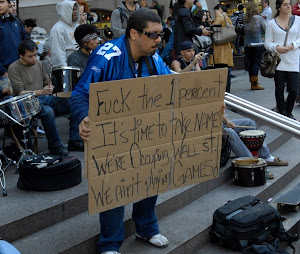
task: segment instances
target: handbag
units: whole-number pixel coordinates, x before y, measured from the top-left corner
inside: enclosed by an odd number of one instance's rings
[[[263,77],[272,78],[276,75],[275,74],[277,67],[281,61],[281,59],[279,53],[271,51],[267,51],[263,53],[262,59],[260,65],[260,70],[261,74]],[[287,41],[288,35],[290,29],[291,23],[291,19],[289,19],[289,23],[288,28],[285,39],[284,44],[285,47]]]
[[[213,35],[212,34],[213,41],[216,45],[220,45],[232,42],[236,40],[237,35],[234,26],[229,24],[229,23],[226,16],[223,13],[224,18],[226,22],[226,26],[219,29],[215,31]]]
[[[260,70],[261,74],[263,77],[272,78],[275,76],[276,69],[279,64],[281,61],[280,55],[277,52],[267,51],[263,53],[262,59],[260,65]]]

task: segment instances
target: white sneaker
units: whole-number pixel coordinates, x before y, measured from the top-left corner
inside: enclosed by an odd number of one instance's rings
[[[107,251],[105,252],[100,253],[103,254],[122,254],[116,251]]]
[[[164,248],[167,247],[169,243],[168,239],[164,236],[160,234],[155,235],[150,238],[146,239],[141,237],[141,236],[136,233],[136,238],[142,240],[146,241],[155,246],[160,248]]]

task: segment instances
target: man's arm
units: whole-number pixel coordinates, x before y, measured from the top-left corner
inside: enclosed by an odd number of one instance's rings
[[[194,34],[201,35],[207,35],[202,33],[205,29],[198,28],[196,27],[194,22],[191,16],[191,14],[189,10],[185,8],[181,8],[180,10],[180,14],[179,14],[182,21],[183,26],[184,30],[184,32],[186,35],[193,36]]]
[[[67,66],[67,60],[65,44],[64,31],[60,31],[59,28],[56,27],[56,29],[52,29],[50,33],[51,56],[53,67],[58,67]]]
[[[111,26],[113,33],[114,37],[117,38],[118,38],[125,34],[125,29],[122,28],[121,16],[119,9],[116,9],[112,12],[111,17]]]

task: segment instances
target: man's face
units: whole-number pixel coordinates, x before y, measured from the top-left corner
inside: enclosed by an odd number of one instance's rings
[[[72,16],[72,20],[74,23],[77,19],[77,10],[76,5],[73,6]]]
[[[268,3],[263,1],[262,0],[262,4],[263,8],[264,8],[268,7]]]
[[[189,62],[193,60],[195,55],[195,51],[192,47],[192,49],[182,50],[180,52],[185,61]]]
[[[25,24],[25,30],[27,34],[31,34],[33,29],[33,27],[27,26]]]
[[[25,50],[25,54],[24,55],[20,55],[22,63],[27,66],[33,66],[35,64],[36,60],[36,54],[37,56],[36,48],[33,52],[31,51]]]
[[[98,46],[100,42],[99,43],[98,38],[95,38],[91,40],[85,44],[86,47],[92,50],[93,50]]]
[[[7,0],[0,0],[0,15],[3,15],[7,13],[9,9],[9,2],[8,4]]]
[[[16,2],[12,1],[11,0],[11,4],[9,6],[9,13],[16,15],[17,15],[17,13]]]
[[[158,48],[161,43],[162,39],[159,35],[156,39],[152,39],[150,38],[146,35],[142,33],[139,33],[138,37],[137,35],[136,44],[137,49],[143,56],[150,55],[154,55]],[[143,30],[145,32],[159,34],[163,32],[162,26],[161,23],[148,22],[148,26]]]

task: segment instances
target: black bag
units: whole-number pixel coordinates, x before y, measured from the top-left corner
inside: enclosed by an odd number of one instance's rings
[[[64,157],[60,156],[40,155],[33,155],[25,158],[20,162],[19,171],[19,177],[17,187],[22,190],[49,191],[64,189],[72,187],[81,183],[82,179],[81,172],[81,164],[77,157],[70,156]]]
[[[285,233],[282,224],[283,217],[281,217],[278,211],[273,208],[270,204],[262,202],[260,200],[253,196],[248,195],[229,202],[215,211],[213,215],[213,222],[212,229],[210,233],[211,237],[211,241],[217,243],[226,248],[234,250],[240,250],[245,247],[255,244],[259,244],[263,242],[273,242],[281,233]]]
[[[270,51],[265,51],[262,57],[262,59],[260,65],[260,71],[262,76],[269,78],[273,78],[275,75],[275,74],[277,67],[281,61],[280,55],[278,53]]]
[[[275,247],[272,244],[266,243],[257,245],[255,244],[251,246],[245,248],[240,252],[243,254],[289,254],[289,253],[283,250],[281,250]]]

